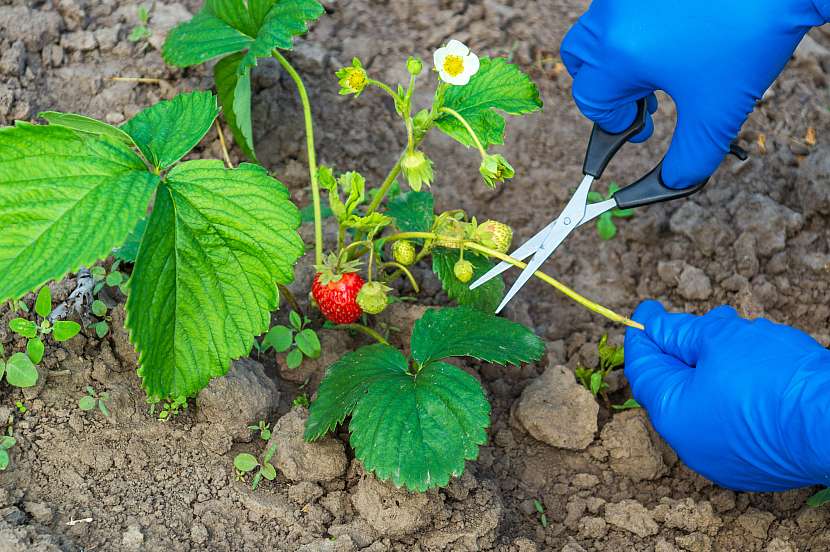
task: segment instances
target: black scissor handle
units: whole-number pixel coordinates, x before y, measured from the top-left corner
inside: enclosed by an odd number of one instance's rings
[[[667,187],[663,182],[662,175],[663,162],[661,161],[655,168],[639,180],[617,191],[613,196],[619,208],[625,209],[643,206],[688,197],[700,191],[708,182],[708,178],[687,188],[675,189]]]
[[[609,133],[601,129],[598,124],[594,124],[583,165],[583,174],[592,176],[596,179],[599,179],[610,161],[627,141],[638,134],[646,127],[648,116],[646,100],[644,98],[637,101],[637,113],[634,121],[630,127],[623,132],[616,134]]]

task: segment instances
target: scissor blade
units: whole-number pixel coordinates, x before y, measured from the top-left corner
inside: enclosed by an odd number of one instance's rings
[[[573,196],[568,203],[541,247],[531,260],[503,299],[495,313],[499,313],[567,237],[570,233],[582,223],[588,210],[587,201],[587,196],[594,178],[586,174]],[[599,216],[592,211],[593,216]]]
[[[509,255],[518,260],[523,260],[538,251],[542,246],[556,224],[556,220],[554,220],[513,252]],[[470,291],[486,283],[515,265],[503,261],[490,270],[479,278],[469,286]]]

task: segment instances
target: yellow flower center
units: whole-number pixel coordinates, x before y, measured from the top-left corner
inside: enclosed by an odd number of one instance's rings
[[[365,75],[363,71],[354,71],[349,74],[348,81],[349,87],[355,90],[361,89],[364,86],[366,79]]]
[[[453,77],[460,75],[464,69],[464,61],[462,57],[457,55],[448,55],[445,59],[443,64],[443,68],[446,73]]]

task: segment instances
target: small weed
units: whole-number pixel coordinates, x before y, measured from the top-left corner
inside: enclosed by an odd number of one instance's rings
[[[0,345],[0,380],[5,379],[7,383],[13,386],[21,388],[32,387],[37,383],[39,376],[38,371],[30,357],[23,353],[19,352],[12,355],[9,359],[5,360],[5,352],[1,343]]]
[[[29,309],[28,305],[21,299],[13,299],[9,301],[9,310],[13,312],[19,312],[28,313]]]
[[[588,368],[581,366],[577,367],[575,374],[580,383],[589,390],[596,398],[600,393],[607,402],[607,397],[605,391],[608,387],[605,379],[611,371],[623,365],[624,363],[624,348],[620,346],[608,345],[608,335],[603,335],[598,345],[599,359],[598,367],[592,368]]]
[[[830,502],[830,488],[826,488],[816,493],[807,499],[807,505],[813,508],[817,508],[829,502]]]
[[[623,209],[615,208],[600,215],[596,223],[597,230],[599,235],[602,240],[610,240],[614,238],[617,233],[617,228],[613,220],[615,218],[629,218],[634,215],[633,209]],[[588,199],[589,203],[597,203],[612,198],[615,193],[620,189],[616,183],[612,182],[609,186],[608,194],[604,198],[601,193],[593,191],[589,192]]]
[[[291,326],[278,325],[271,328],[259,344],[254,340],[255,345],[260,353],[266,352],[272,348],[278,353],[288,352],[285,360],[288,368],[293,370],[299,367],[302,363],[304,356],[313,359],[319,358],[321,351],[320,341],[315,331],[306,327],[309,323],[309,319],[300,315],[295,311],[291,311],[289,318]]]
[[[612,405],[612,409],[617,411],[621,411],[641,408],[641,405],[635,400],[632,398],[627,400],[623,403],[618,405]]]
[[[138,7],[137,14],[140,24],[133,27],[128,37],[128,41],[136,43],[149,38],[152,34],[148,27],[149,15],[149,10],[144,6],[142,5]]]
[[[15,406],[19,413],[21,414],[25,414],[28,410],[28,408],[24,405],[22,401],[19,400],[15,402]]]
[[[308,408],[310,403],[309,396],[305,393],[303,393],[298,395],[293,399],[292,403],[292,407],[301,407]]]
[[[89,411],[93,410],[97,407],[106,418],[112,416],[106,403],[110,398],[108,392],[97,393],[92,386],[86,386],[86,395],[82,396],[78,401],[79,408],[84,411]]]
[[[107,335],[110,329],[109,324],[112,320],[111,316],[107,315],[109,310],[106,304],[102,301],[96,298],[91,305],[91,312],[101,320],[93,323],[91,326],[95,331],[97,337],[101,339]]]
[[[235,475],[236,481],[244,481],[245,475],[259,468],[253,479],[251,486],[252,490],[256,490],[263,477],[270,481],[274,480],[276,476],[276,469],[270,461],[276,451],[277,446],[274,443],[266,452],[262,459],[262,464],[257,460],[255,456],[249,453],[240,453],[234,459]]]
[[[38,364],[42,359],[45,348],[43,341],[44,337],[50,335],[55,341],[60,342],[66,341],[76,336],[80,331],[81,327],[77,322],[60,320],[53,323],[48,318],[52,311],[52,298],[49,286],[43,286],[37,296],[34,309],[37,316],[41,318],[40,324],[21,317],[15,318],[9,322],[9,328],[16,334],[27,339],[27,354],[32,364]]]
[[[8,428],[6,435],[0,436],[0,471],[3,471],[7,469],[10,463],[9,450],[15,445],[17,441],[12,435],[12,430],[11,425]]]
[[[538,499],[534,499],[533,504],[535,509],[539,515],[539,521],[543,528],[547,528],[549,524],[545,511],[543,504]]]
[[[260,439],[266,442],[270,440],[272,433],[270,428],[270,424],[267,424],[264,420],[260,420],[257,425],[248,426],[248,429],[259,432]]]
[[[111,287],[117,287],[122,293],[127,294],[128,276],[119,271],[121,260],[115,260],[112,264],[109,271],[102,266],[95,266],[89,269],[94,281],[93,295],[97,296],[105,285]]]
[[[173,399],[166,399],[162,405],[158,415],[158,421],[168,421],[169,419],[178,415],[183,411],[187,409],[187,397],[183,396],[180,396]],[[157,405],[161,402],[159,398],[151,398],[147,397],[147,403],[150,405],[148,411],[150,415],[155,415]]]

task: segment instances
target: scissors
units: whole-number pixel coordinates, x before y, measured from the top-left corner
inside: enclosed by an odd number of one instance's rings
[[[499,313],[568,236],[577,228],[593,220],[603,213],[615,208],[628,209],[688,197],[700,191],[708,182],[708,178],[688,188],[674,189],[667,187],[662,180],[662,161],[650,172],[639,180],[619,190],[609,199],[596,203],[588,204],[588,195],[593,182],[600,178],[606,167],[623,145],[645,128],[649,116],[645,99],[637,101],[637,114],[634,122],[627,130],[616,134],[608,133],[595,124],[589,140],[582,170],[584,178],[558,218],[553,221],[513,252],[511,256],[519,261],[534,255],[495,311]],[[470,285],[470,289],[475,289],[501,274],[514,265],[506,262],[501,262]],[[747,153],[734,143],[730,147],[730,153],[742,160],[747,159]]]

